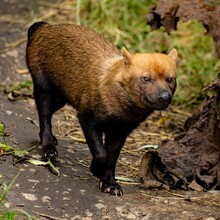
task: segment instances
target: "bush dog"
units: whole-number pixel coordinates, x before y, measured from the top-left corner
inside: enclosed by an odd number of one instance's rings
[[[155,110],[162,110],[168,107],[176,88],[176,68],[177,52],[174,48],[168,55],[157,53],[142,53],[130,54],[124,47],[121,51],[99,34],[89,28],[75,25],[65,24],[51,25],[45,22],[36,22],[28,29],[28,38],[26,56],[27,65],[33,79],[34,91],[34,95],[38,111],[40,127],[40,138],[42,146],[43,157],[53,159],[58,155],[55,145],[58,143],[52,132],[51,120],[53,113],[62,107],[67,103],[73,106],[78,112],[78,119],[93,157],[90,169],[94,176],[100,178],[100,191],[115,195],[122,195],[123,191],[115,179],[115,169],[117,160],[121,149],[129,133],[139,125],[148,116]]]

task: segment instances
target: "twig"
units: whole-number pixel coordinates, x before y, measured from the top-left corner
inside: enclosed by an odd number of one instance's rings
[[[166,138],[169,138],[167,130],[165,124],[165,120],[164,122],[163,116],[161,111],[159,111],[160,117],[162,118],[162,122],[163,126],[166,136]]]
[[[126,181],[118,180],[116,181],[125,185],[140,185],[140,182],[130,182]]]
[[[68,134],[67,137],[68,137],[73,140],[77,141],[81,143],[87,143],[85,139],[81,138],[73,137],[73,136]]]
[[[181,110],[180,109],[176,107],[172,107],[171,110],[181,115],[187,116],[188,117],[192,116],[192,114],[188,112]]]
[[[28,41],[27,40],[27,38],[25,37],[23,38],[22,38],[14,42],[7,44],[6,47],[7,48],[17,47],[18,46],[24,42]]]
[[[84,161],[77,158],[75,161],[77,163],[87,168],[89,168],[89,166],[82,162],[84,162]]]
[[[33,211],[34,213],[40,215],[40,216],[48,218],[52,220],[66,220],[63,218],[61,218],[49,215],[35,211]]]
[[[16,47],[23,43],[27,41],[27,40],[26,36],[25,38],[22,38],[12,43],[6,45],[6,48],[5,48],[1,50],[0,49],[0,54],[5,53],[8,49]]]
[[[190,199],[185,196],[180,194],[179,194],[171,192],[165,189],[162,189],[162,190],[171,195],[185,199]]]
[[[204,197],[200,198],[198,197],[194,197],[186,196],[179,194],[171,192],[165,189],[162,190],[169,194],[183,199],[186,200],[194,202],[199,202],[203,204],[214,205],[220,207],[220,203],[219,203],[212,201],[208,201],[204,199]],[[209,197],[207,196],[205,197],[207,198]]]
[[[118,164],[119,163],[125,166],[129,166],[130,168],[134,170],[138,170],[138,168],[136,167],[134,167],[130,165],[129,164],[124,162],[120,160],[118,160]]]
[[[29,117],[28,117],[25,119],[29,121],[36,126],[38,128],[39,128],[39,124],[34,120]]]

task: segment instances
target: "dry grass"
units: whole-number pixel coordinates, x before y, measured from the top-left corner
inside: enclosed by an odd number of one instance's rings
[[[154,113],[135,130],[130,134],[121,152],[117,165],[117,170],[116,175],[120,181],[129,184],[134,184],[139,183],[139,167],[141,159],[144,154],[148,148],[153,148],[159,146],[163,140],[168,139],[172,139],[176,136],[182,133],[183,129],[183,124],[187,117],[191,115],[190,113],[182,111],[175,107],[171,107],[168,111],[164,111],[162,112],[158,111]],[[66,106],[61,110],[61,114],[59,114],[59,118],[56,123],[56,127],[58,132],[57,137],[61,140],[73,140],[77,142],[87,144],[77,118],[76,113],[70,106]],[[82,158],[79,164],[84,166],[89,167],[91,157],[89,158]]]

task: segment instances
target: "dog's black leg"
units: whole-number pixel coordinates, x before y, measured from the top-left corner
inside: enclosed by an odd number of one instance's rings
[[[61,97],[59,93],[50,86],[49,86],[45,80],[44,81],[38,77],[37,79],[33,79],[34,87],[34,95],[36,104],[38,111],[39,120],[40,128],[40,133],[39,133],[42,146],[42,154],[43,158],[47,158],[54,159],[58,154],[58,153],[55,146],[57,144],[57,140],[54,135],[53,137],[52,131],[52,127],[51,120],[53,113],[62,107],[66,104],[66,100]],[[40,85],[43,83],[43,86]]]
[[[116,183],[115,176],[115,169],[118,157],[128,134],[127,133],[110,131],[106,133],[105,143],[105,147],[107,152],[107,164],[106,169],[104,174],[100,179],[100,188],[102,192],[108,193],[112,195],[116,195],[120,196],[124,194],[120,185]]]
[[[78,114],[79,121],[83,130],[86,140],[92,154],[93,158],[90,169],[94,176],[99,177],[101,177],[104,173],[106,169],[107,155],[106,149],[104,148],[102,135],[103,131],[103,130],[99,123],[92,117],[90,117]]]

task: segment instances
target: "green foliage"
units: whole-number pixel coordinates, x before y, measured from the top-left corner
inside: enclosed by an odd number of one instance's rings
[[[197,104],[204,98],[202,88],[214,79],[220,66],[220,61],[215,58],[215,49],[212,37],[206,34],[206,31],[202,24],[194,20],[184,23],[179,21],[177,31],[172,31],[169,36],[165,31],[163,27],[158,30],[152,31],[150,27],[146,24],[146,15],[150,6],[156,4],[157,0],[148,1],[146,0],[120,0],[116,1],[110,0],[97,1],[89,0],[80,0],[72,2],[72,5],[76,12],[76,23],[89,26],[105,36],[113,42],[119,48],[124,47],[134,52],[166,52],[166,53],[175,47],[178,51],[180,59],[178,67],[178,85],[174,100],[176,104],[185,106],[185,107]]]
[[[28,162],[35,165],[40,166],[48,166],[51,172],[56,175],[59,176],[60,176],[60,172],[59,171],[53,164],[50,160],[49,158],[47,161],[43,161],[34,159],[30,159],[26,161]]]
[[[3,123],[0,123],[0,136],[3,136],[4,134],[5,127]]]
[[[11,182],[8,186],[4,184],[3,189],[3,191],[1,195],[0,196],[0,206],[2,202],[4,199],[5,199],[8,192],[12,186],[17,177],[18,177],[19,173],[18,173]]]
[[[12,208],[7,209],[4,207],[3,206],[3,202],[6,198],[12,186],[19,175],[19,172],[8,185],[4,184],[1,185],[1,191],[2,191],[0,195],[0,220],[9,220],[22,219],[37,220],[37,218],[28,214],[26,211],[19,209],[10,209]],[[24,216],[21,218],[19,217]]]
[[[179,22],[177,31],[172,31],[170,37],[170,47],[174,47],[178,50],[180,59],[178,67],[178,88],[175,100],[177,104],[184,104],[185,106],[189,106],[193,104],[197,104],[200,100],[204,99],[205,95],[203,92],[203,87],[208,84],[217,76],[217,72],[220,66],[220,60],[215,59],[215,48],[213,40],[211,36],[206,35],[206,31],[202,24],[194,20],[185,23]]]
[[[146,20],[145,16],[147,11],[148,6],[156,2],[156,0],[147,1],[147,0],[120,0],[116,1],[110,0],[99,1],[88,0],[84,1],[81,1],[80,14],[80,20],[78,19],[77,23],[83,25],[89,26],[95,30],[102,34],[112,41],[118,48],[125,47],[134,51],[139,51],[144,50],[143,45],[142,45],[145,40],[145,34],[149,31],[149,27],[146,24]]]
[[[15,219],[17,215],[16,211],[9,210],[11,211],[7,211],[2,214],[2,216],[0,213],[0,220],[14,220]]]
[[[5,137],[5,127],[4,123],[0,123],[0,136],[4,137],[3,138],[4,145],[7,145],[7,143]],[[1,147],[1,146],[0,145],[0,147]],[[7,146],[5,146],[5,147],[6,147]]]
[[[9,191],[17,177],[18,177],[19,173],[14,177],[14,178],[9,185],[3,184],[3,188],[2,192],[3,191],[1,195],[0,196],[0,220],[13,220],[15,219],[17,215],[16,211],[12,210],[8,210],[2,209],[2,205],[3,199],[4,201]]]
[[[10,86],[5,88],[6,89],[6,93],[9,93],[14,91],[18,91],[23,89],[27,89],[32,91],[32,85],[33,87],[32,80],[28,80],[26,81],[25,81],[15,85],[16,84],[14,84]]]
[[[7,144],[7,142],[5,136],[5,127],[4,123],[0,123],[0,136],[4,137],[3,138],[3,142],[5,143],[0,143],[0,155],[3,154],[12,154],[14,157],[23,158],[27,155],[28,155],[29,151],[33,149],[32,148],[26,151],[27,150],[22,150],[18,148],[14,148]]]

